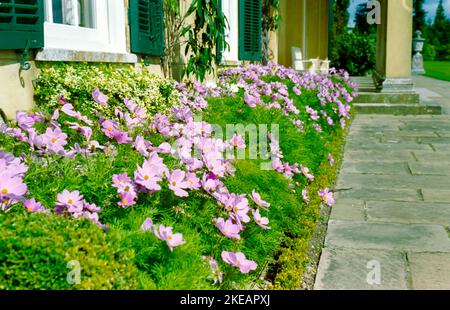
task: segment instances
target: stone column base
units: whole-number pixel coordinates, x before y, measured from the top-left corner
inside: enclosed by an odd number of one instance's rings
[[[410,93],[414,92],[413,87],[414,89],[414,81],[410,78],[387,78],[382,76],[376,71],[374,71],[373,76],[374,83],[377,89],[382,93]]]

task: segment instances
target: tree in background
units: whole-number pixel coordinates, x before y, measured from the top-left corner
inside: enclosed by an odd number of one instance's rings
[[[427,24],[426,23],[426,12],[424,9],[424,0],[414,0],[413,3],[413,33],[418,30],[422,31],[422,35],[423,33],[425,36]]]
[[[450,20],[446,17],[445,12],[443,5],[443,1],[440,0],[437,9],[435,18],[433,24],[429,28],[427,36],[430,44],[435,48],[436,54],[437,59],[444,60],[450,60]]]
[[[263,0],[262,5],[262,61],[263,65],[267,65],[267,64],[271,57],[270,53],[269,44],[269,31],[276,31],[280,25],[281,17],[278,10],[279,6],[279,0]]]
[[[367,8],[367,2],[363,3],[358,4],[355,17],[355,31],[361,34],[375,34],[377,29],[376,24],[369,24],[367,21],[367,16],[371,9]]]
[[[367,2],[363,3],[358,6],[358,12],[355,21],[355,31],[349,33],[348,28],[349,14],[348,10],[350,2],[349,0],[335,0],[333,10],[332,45],[330,59],[333,67],[346,69],[350,75],[354,75],[363,76],[371,73],[375,65],[376,41],[376,26],[369,25],[367,21]]]

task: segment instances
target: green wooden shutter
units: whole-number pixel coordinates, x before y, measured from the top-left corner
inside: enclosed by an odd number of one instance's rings
[[[239,0],[239,59],[242,60],[261,61],[261,37],[262,29],[261,25],[262,5],[262,0]]]
[[[130,0],[129,15],[130,19],[131,37],[131,52],[154,56],[163,56],[165,48],[164,29],[164,23],[163,0]]]
[[[224,44],[223,40],[219,39],[217,43],[217,52],[216,50],[217,58],[217,62],[220,63],[222,62],[223,51],[224,49]],[[218,14],[221,16],[223,16],[222,4],[222,0],[217,0],[217,6]],[[224,29],[221,30],[223,36],[225,32],[225,31],[225,29]]]
[[[28,48],[40,48],[44,46],[44,33],[43,29],[44,17],[44,5],[43,0],[0,0],[0,49],[4,50],[9,49],[24,49],[27,45],[28,41]]]

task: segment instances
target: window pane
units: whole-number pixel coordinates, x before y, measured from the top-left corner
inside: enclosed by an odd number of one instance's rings
[[[52,6],[53,22],[56,23],[76,26],[81,27],[91,28],[95,28],[94,9],[94,0],[52,0]]]

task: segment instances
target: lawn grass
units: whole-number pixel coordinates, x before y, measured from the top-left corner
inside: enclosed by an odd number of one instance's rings
[[[446,81],[450,81],[450,61],[425,61],[424,64],[425,69],[426,73],[423,75],[437,79]]]

